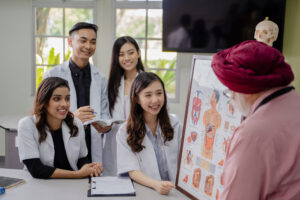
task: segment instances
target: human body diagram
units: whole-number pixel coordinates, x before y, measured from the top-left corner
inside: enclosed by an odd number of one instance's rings
[[[203,122],[205,129],[204,139],[204,143],[202,147],[202,155],[206,158],[210,160],[212,160],[213,154],[213,149],[216,132],[220,127],[221,125],[222,118],[216,107],[219,99],[220,97],[218,90],[214,90],[211,97],[210,102],[211,108],[210,108],[204,112],[203,118]]]

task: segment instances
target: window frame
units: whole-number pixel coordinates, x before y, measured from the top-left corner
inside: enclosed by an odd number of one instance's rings
[[[148,44],[148,40],[153,41],[157,40],[162,42],[162,35],[160,39],[158,38],[149,38],[148,35],[148,13],[149,9],[161,9],[162,11],[162,1],[151,1],[147,0],[141,1],[123,1],[113,0],[114,4],[113,9],[114,7],[113,16],[114,24],[112,34],[113,32],[114,38],[115,39],[117,39],[116,30],[116,14],[117,9],[146,9],[145,24],[145,37],[134,37],[134,39],[140,40],[144,40],[145,42],[145,59],[146,63],[144,63],[144,65],[147,71],[149,70],[164,71],[175,71],[175,96],[174,98],[168,97],[168,101],[171,103],[179,103],[180,82],[178,62],[178,55],[177,53],[176,60],[176,69],[151,68],[147,68],[147,56]]]
[[[32,90],[31,94],[33,97],[36,91],[36,71],[38,64],[37,66],[36,59],[36,38],[40,37],[41,38],[49,38],[53,37],[58,38],[62,38],[63,40],[63,58],[64,60],[65,51],[66,47],[65,40],[68,36],[65,32],[65,12],[63,12],[63,34],[62,36],[40,35],[36,34],[36,21],[35,17],[36,13],[36,8],[60,8],[64,9],[69,8],[76,8],[91,9],[93,13],[93,23],[97,25],[97,0],[32,0],[31,6],[32,12],[32,25],[31,30],[32,30],[31,34],[32,38],[31,37],[32,51],[33,53],[31,57],[32,61],[32,79],[31,86]],[[97,63],[97,57],[95,53],[93,56],[93,61],[96,66]],[[42,64],[38,66],[50,66],[52,65],[48,65]],[[62,63],[65,62],[63,59]]]

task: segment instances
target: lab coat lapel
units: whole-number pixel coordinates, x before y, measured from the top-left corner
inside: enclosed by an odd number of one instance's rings
[[[95,70],[91,63],[91,77],[90,94],[90,104],[91,108],[93,108],[96,113],[97,117],[101,118],[100,107],[100,103],[101,95],[98,89],[96,88],[100,87],[101,89],[101,83],[99,79],[99,72]]]
[[[77,101],[76,90],[73,81],[71,73],[69,66],[69,60],[63,63],[61,74],[62,72],[62,77],[66,77],[64,78],[68,81],[70,89],[70,110],[71,112],[75,112],[77,109]]]
[[[114,119],[125,119],[124,114],[124,105],[125,107],[124,102],[124,74],[121,78],[120,83],[120,85],[118,89],[118,94],[117,99],[115,103],[113,111],[112,116]]]
[[[139,154],[141,164],[140,162],[140,164],[148,173],[145,174],[152,174],[152,178],[160,180],[160,175],[158,165],[153,146],[149,138],[146,133],[142,145],[143,145],[147,148],[144,148]],[[142,160],[146,158],[147,158],[147,162]]]
[[[70,140],[71,135],[70,134],[70,130],[66,123],[65,122],[64,120],[62,123],[62,135],[65,148],[66,153],[69,163],[73,169],[75,169],[77,168],[74,168],[73,163],[74,162],[70,162],[73,160],[72,155],[73,155],[72,152],[72,147],[71,147],[69,142]]]
[[[54,149],[54,145],[53,141],[52,136],[48,127],[46,127],[46,132],[47,136],[45,141],[50,147],[51,145],[51,149]]]

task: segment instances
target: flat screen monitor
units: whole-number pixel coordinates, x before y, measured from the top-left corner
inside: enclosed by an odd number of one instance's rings
[[[213,53],[232,46],[245,40],[254,39],[254,34],[256,25],[267,17],[278,25],[279,29],[278,39],[274,42],[273,46],[281,51],[282,50],[285,10],[286,0],[163,0],[163,51],[193,52],[200,52]]]

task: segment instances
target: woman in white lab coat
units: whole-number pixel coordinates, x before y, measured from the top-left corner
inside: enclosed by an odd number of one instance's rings
[[[102,167],[100,163],[88,163],[87,150],[85,141],[83,125],[79,119],[75,118],[73,114],[69,111],[70,105],[70,90],[67,81],[61,78],[55,77],[51,77],[43,80],[40,85],[35,96],[33,109],[34,107],[33,115],[24,118],[19,121],[18,128],[17,144],[19,153],[20,160],[24,163],[26,167],[33,177],[46,179],[51,178],[82,178],[88,176],[98,176],[102,171]]]
[[[155,74],[150,72],[142,72],[137,76],[132,85],[130,94],[131,106],[129,118],[126,123],[122,124],[117,134],[117,170],[119,175],[128,174],[136,182],[154,189],[161,194],[168,194],[173,187],[176,178],[177,164],[180,146],[181,134],[181,127],[179,122],[175,118],[168,115],[167,106],[167,99],[164,85],[160,78]]]
[[[110,73],[108,81],[108,88],[109,110],[112,117],[114,119],[124,120],[128,118],[130,110],[130,103],[129,92],[133,81],[139,72],[144,71],[144,67],[141,60],[141,54],[140,49],[136,41],[132,37],[128,36],[124,36],[117,39],[113,45],[112,54]],[[115,137],[119,127],[119,125],[114,125],[111,131],[105,135],[106,138],[104,148],[104,156],[103,160],[104,172],[105,175],[117,175],[116,158],[116,141]]]

